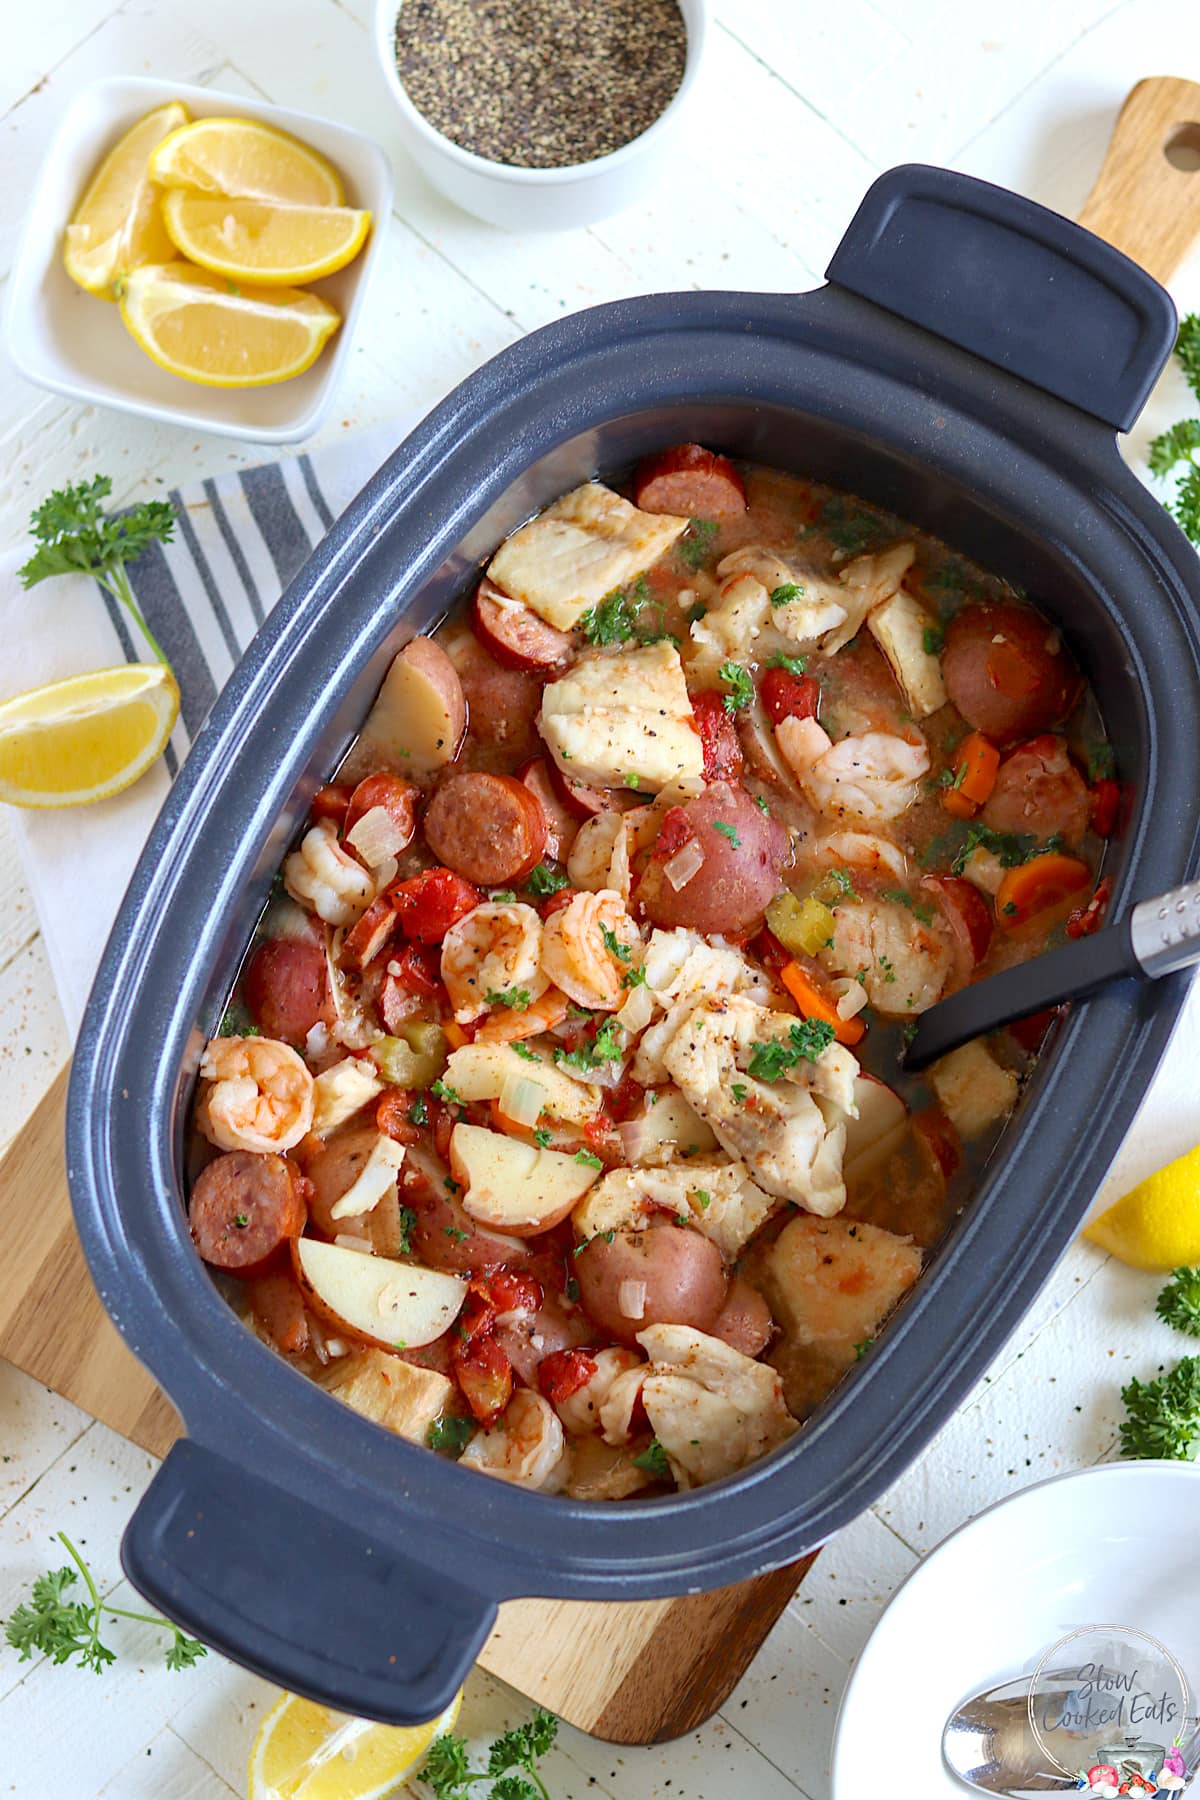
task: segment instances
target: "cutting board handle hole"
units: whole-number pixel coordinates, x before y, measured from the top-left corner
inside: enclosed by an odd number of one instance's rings
[[[1175,169],[1185,173],[1195,173],[1200,171],[1200,122],[1186,122],[1174,128],[1162,149],[1168,163]]]

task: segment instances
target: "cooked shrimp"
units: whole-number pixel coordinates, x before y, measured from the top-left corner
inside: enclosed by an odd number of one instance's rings
[[[198,1127],[209,1141],[222,1150],[267,1153],[284,1151],[296,1145],[310,1131],[314,1110],[314,1079],[299,1054],[290,1046],[268,1037],[228,1037],[211,1039],[200,1062],[201,1087],[195,1115]]]
[[[333,926],[348,926],[359,918],[376,894],[376,882],[372,875],[338,840],[335,827],[328,821],[321,821],[306,834],[299,848],[285,859],[283,869],[285,887],[294,900]]]
[[[575,888],[595,892],[612,889],[627,901],[631,890],[630,850],[632,834],[625,815],[612,811],[601,811],[585,822],[577,834],[567,862],[567,872]]]
[[[551,987],[525,1008],[505,1008],[492,1011],[477,1029],[474,1041],[482,1043],[505,1043],[521,1041],[552,1030],[566,1019],[569,1007],[566,996]]]
[[[619,894],[606,888],[596,893],[580,893],[547,920],[543,929],[542,968],[546,976],[573,1001],[592,1010],[613,1011],[620,1009],[627,995],[626,978],[640,962],[641,937]]]
[[[806,797],[818,809],[839,817],[857,817],[874,822],[893,819],[907,811],[920,797],[920,782],[931,766],[926,743],[917,734],[910,738],[879,731],[870,731],[833,742],[815,719],[787,717],[776,728],[776,738]]]
[[[540,915],[528,904],[486,902],[479,905],[446,932],[441,951],[441,974],[460,1024],[470,1023],[494,1006],[505,1007],[506,1001],[492,996],[506,995],[508,1006],[518,1011],[543,995],[549,982],[540,969],[543,931]]]
[[[634,1369],[645,1368],[644,1360],[637,1352],[623,1347],[610,1347],[594,1354],[595,1370],[584,1386],[557,1403],[556,1411],[566,1429],[574,1435],[582,1435],[598,1429],[601,1423],[601,1411],[619,1377]]]
[[[520,1486],[536,1490],[552,1489],[563,1470],[566,1442],[562,1424],[548,1401],[528,1389],[517,1389],[500,1419],[491,1429],[476,1431],[461,1455],[460,1464]]]
[[[844,830],[805,842],[800,852],[805,860],[823,868],[844,867],[856,869],[903,884],[907,880],[908,868],[906,856],[900,846],[892,841],[872,833]]]
[[[908,1017],[929,1007],[941,996],[953,966],[951,945],[935,926],[927,926],[898,901],[872,900],[839,903],[833,914],[835,923],[832,943],[820,956],[831,972],[861,979],[869,1003],[881,1013]]]

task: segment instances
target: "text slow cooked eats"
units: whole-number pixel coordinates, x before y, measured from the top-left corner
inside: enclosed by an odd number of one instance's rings
[[[712,1482],[782,1444],[869,1346],[970,1191],[1049,1023],[1045,1017],[951,1054],[919,1081],[898,1073],[897,1054],[913,1016],[956,988],[1098,923],[1106,891],[1095,875],[1120,799],[1098,713],[1058,632],[1011,589],[900,522],[830,489],[685,444],[645,460],[628,483],[590,482],[559,499],[499,546],[466,613],[402,650],[336,780],[319,791],[199,1072],[190,1207],[191,1233],[250,1326],[292,1364],[375,1423],[505,1481],[578,1498],[615,1499]]]

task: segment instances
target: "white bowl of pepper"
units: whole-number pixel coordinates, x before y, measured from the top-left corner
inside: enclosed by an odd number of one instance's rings
[[[671,159],[683,113],[695,90],[706,38],[710,0],[377,0],[375,22],[379,58],[394,97],[402,141],[427,179],[449,199],[489,223],[511,230],[573,229],[620,210],[644,194]]]

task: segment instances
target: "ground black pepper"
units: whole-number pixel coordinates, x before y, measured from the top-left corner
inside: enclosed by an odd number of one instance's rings
[[[408,95],[429,123],[460,147],[498,163],[531,168],[560,167],[606,155],[639,135],[663,112],[681,83],[686,57],[686,28],[676,0],[404,0],[398,13],[395,38],[397,68]]]

